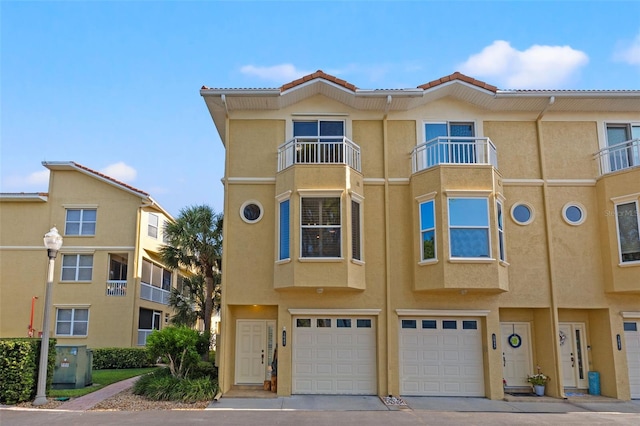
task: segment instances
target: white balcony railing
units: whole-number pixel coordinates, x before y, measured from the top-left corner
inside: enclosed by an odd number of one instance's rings
[[[127,280],[109,280],[106,284],[106,296],[126,296],[127,284]]]
[[[640,166],[640,139],[634,139],[610,146],[599,151],[594,156],[598,162],[600,175],[630,168]]]
[[[156,331],[154,329],[148,330],[150,329],[138,329],[137,344],[138,346],[142,346],[146,345],[146,341],[148,336],[154,331]]]
[[[415,147],[412,152],[412,169],[413,173],[435,166],[442,164],[490,164],[497,169],[497,156],[495,146],[489,138],[467,137],[437,137]]]
[[[169,304],[169,300],[170,292],[143,282],[141,282],[141,287],[140,298],[143,299],[167,305]]]
[[[344,164],[360,172],[361,170],[361,162],[360,147],[346,137],[326,136],[324,137],[297,137],[282,144],[278,149],[278,171],[281,171],[295,164]]]

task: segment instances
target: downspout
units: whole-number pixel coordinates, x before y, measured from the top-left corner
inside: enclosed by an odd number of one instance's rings
[[[216,343],[217,347],[216,358],[220,370],[226,373],[219,376],[219,388],[222,393],[226,393],[227,389],[225,388],[226,384],[228,367],[226,368],[228,358],[226,344],[229,339],[231,324],[224,320],[225,317],[230,317],[226,303],[226,293],[224,290],[226,287],[226,274],[222,273],[221,280],[221,303],[219,333],[220,331],[220,339]],[[229,113],[225,95],[221,94],[221,99],[225,109],[225,131],[223,144],[225,149],[225,163],[224,176],[222,181],[224,189],[223,212],[229,212],[228,180],[229,160],[228,150],[230,149],[229,136]],[[223,255],[227,252],[227,238],[228,220],[223,220],[223,242],[221,267],[222,271],[228,270],[227,265],[227,256]],[[230,383],[233,381],[230,377]]]
[[[551,312],[553,344],[551,345],[556,372],[560,373],[561,365],[559,355],[559,345],[558,340],[554,337],[559,335],[559,324],[557,298],[555,282],[554,261],[554,253],[552,241],[552,234],[550,224],[552,219],[548,204],[548,189],[543,140],[541,123],[542,119],[548,108],[554,104],[555,100],[555,96],[551,96],[546,106],[539,114],[536,119],[536,128],[540,169],[542,182],[542,197],[545,222],[545,233],[548,244],[547,253],[547,257],[550,297],[550,306]],[[559,396],[564,398],[564,390],[561,383],[560,374],[558,374],[558,379],[555,384]]]
[[[389,344],[391,336],[390,330],[395,329],[392,323],[391,288],[391,276],[390,267],[391,263],[390,246],[390,218],[389,195],[389,177],[388,154],[388,127],[387,122],[388,114],[392,99],[391,95],[388,94],[383,117],[383,162],[384,184],[384,217],[385,222],[384,226],[385,230],[384,238],[385,242],[385,302],[386,324],[386,343],[384,346],[386,349],[386,393],[390,393],[391,385],[391,368]]]

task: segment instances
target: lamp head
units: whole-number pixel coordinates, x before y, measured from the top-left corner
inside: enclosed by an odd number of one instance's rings
[[[44,235],[44,245],[54,257],[57,252],[61,247],[64,239],[60,235],[55,226],[51,230]]]

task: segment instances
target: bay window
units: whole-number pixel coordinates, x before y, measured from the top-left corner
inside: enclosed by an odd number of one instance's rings
[[[448,198],[450,256],[453,258],[490,258],[489,224],[488,203],[488,198]]]
[[[622,263],[631,262],[640,262],[640,221],[638,205],[636,201],[616,205],[616,216],[618,235],[620,254],[620,259]]]
[[[337,258],[341,257],[341,205],[339,197],[303,197],[301,200],[301,257],[314,258]]]
[[[421,259],[422,261],[436,259],[435,232],[435,200],[430,200],[419,204],[420,223]]]

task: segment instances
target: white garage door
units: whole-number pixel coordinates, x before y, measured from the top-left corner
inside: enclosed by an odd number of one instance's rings
[[[400,320],[400,367],[401,395],[426,396],[485,396],[484,387],[481,333],[479,320],[470,318],[408,318]]]
[[[333,394],[376,395],[376,351],[374,323],[373,318],[351,317],[295,317],[293,321],[294,331],[292,346],[292,394]]]
[[[640,321],[625,321],[624,324],[626,348],[628,364],[631,399],[640,399]]]

